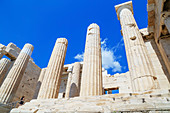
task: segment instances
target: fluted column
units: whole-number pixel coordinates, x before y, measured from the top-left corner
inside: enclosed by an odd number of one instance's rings
[[[67,84],[65,98],[66,96],[66,98],[79,96],[79,91],[80,93],[79,89],[80,91],[80,85],[79,87],[80,83],[80,72],[81,66],[80,62],[75,62],[73,66],[73,70],[72,73],[69,73],[68,78]]]
[[[81,87],[80,96],[89,96],[98,95],[102,95],[102,66],[101,51],[100,34],[100,29],[98,25],[96,24],[91,24],[88,28],[87,30],[86,43],[84,56],[83,67],[82,74]]]
[[[44,99],[53,98],[57,98],[58,96],[61,80],[61,76],[64,63],[65,59],[65,58],[67,47],[68,42],[67,39],[63,38],[58,38],[55,45],[48,64],[47,68],[42,84],[38,95],[38,99]]]
[[[118,18],[119,19],[121,24],[122,30],[125,46],[127,56],[128,64],[130,72],[131,79],[133,91],[136,92],[144,91],[154,89],[155,87],[153,76],[154,75],[153,72],[150,59],[149,58],[147,52],[146,47],[143,40],[141,33],[140,33],[137,25],[132,13],[133,9],[132,8],[132,1],[128,2],[115,6],[117,12]]]
[[[7,58],[2,58],[0,61],[0,85],[1,85],[6,74],[9,68],[11,63],[10,60],[6,59]]]
[[[70,90],[70,97],[74,97],[79,96],[79,91],[80,93],[79,89],[80,91],[80,85],[79,87],[80,83],[80,72],[81,66],[80,62],[75,62],[74,64],[72,76]]]
[[[3,50],[0,50],[0,60],[4,55],[4,54]]]
[[[43,68],[41,71],[39,78],[37,82],[36,89],[34,94],[33,99],[37,99],[38,94],[40,90],[41,85],[46,71],[46,68]]]
[[[70,96],[70,90],[71,84],[72,74],[73,73],[69,72],[68,77],[66,88],[65,94],[65,98],[69,98]]]
[[[0,89],[0,102],[4,103],[8,103],[8,102],[12,101],[13,98],[16,92],[22,78],[28,63],[33,50],[33,46],[30,44],[25,44],[25,45],[20,53],[12,67],[9,72]]]
[[[7,47],[4,45],[0,44],[0,59],[4,56],[6,52],[3,50]]]

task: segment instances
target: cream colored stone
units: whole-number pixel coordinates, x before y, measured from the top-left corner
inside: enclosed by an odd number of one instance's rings
[[[10,58],[11,60],[15,60],[18,56],[21,50],[21,49],[16,46],[15,44],[11,43],[10,43],[6,46],[5,53],[6,51],[6,56]]]
[[[67,83],[66,92],[65,96],[66,98],[79,96],[80,88],[80,74],[81,66],[80,62],[75,62],[73,66],[73,70],[71,74],[70,72],[68,75],[68,79]]]
[[[30,44],[25,44],[25,45],[17,58],[13,66],[9,72],[0,89],[0,102],[2,103],[6,103],[10,102],[13,98],[16,92],[21,80],[28,63],[33,50],[33,46]]]
[[[42,82],[43,81],[46,70],[46,68],[43,68],[41,71],[39,78],[37,82],[36,89],[34,94],[33,99],[37,99],[38,94],[41,86]]]
[[[59,90],[60,86],[60,82],[62,71],[64,64],[65,58],[67,47],[68,42],[67,39],[63,38],[58,38],[55,45],[48,64],[47,68],[42,84],[38,95],[38,99],[56,98],[58,97]]]
[[[31,112],[31,111],[36,109],[37,111],[36,110],[37,113],[54,112],[81,112],[107,112],[136,112],[155,111],[155,110],[160,111],[158,110],[165,111],[169,111],[168,105],[169,107],[170,103],[169,101],[167,101],[168,96],[163,95],[157,96],[157,94],[153,93],[151,97],[151,94],[147,94],[143,95],[142,93],[137,94],[133,93],[131,95],[127,93],[123,94],[119,94],[117,95],[111,94],[107,95],[95,96],[79,97],[68,99],[47,99],[33,100],[30,102],[24,105],[19,107],[20,108],[14,109],[10,113],[25,112],[23,111]]]
[[[15,95],[12,101],[13,102],[19,101],[22,96],[25,96],[25,102],[29,102],[33,97],[36,87],[37,83],[41,70],[41,68],[39,67],[30,59],[27,65],[27,68],[26,68],[20,83],[18,87]]]
[[[122,29],[125,46],[130,73],[132,84],[132,88],[134,92],[138,92],[148,90],[154,89],[155,87],[153,76],[154,73],[151,64],[151,62],[148,56],[145,44],[144,43],[141,33],[140,33],[135,20],[131,11],[132,11],[132,2],[126,2],[126,3],[115,6],[118,16],[119,18],[120,16],[120,21]],[[131,38],[134,37],[136,38]]]
[[[4,79],[7,72],[9,68],[11,63],[8,59],[4,58],[3,57],[0,61],[0,86],[2,84],[3,80]]]
[[[0,60],[5,54],[5,52],[6,46],[2,44],[0,44]]]
[[[81,66],[80,62],[75,62],[74,64],[72,76],[70,88],[70,97],[74,97],[79,96],[80,88],[80,74]]]
[[[102,95],[102,72],[101,51],[100,34],[100,29],[98,25],[93,23],[93,24],[90,25],[87,30],[86,44],[85,49],[83,65],[82,75],[81,86],[80,96],[83,97],[83,96],[87,96]]]
[[[71,85],[72,75],[71,71],[69,71],[67,82],[65,94],[65,98],[69,98],[70,96],[70,89]],[[71,67],[72,69],[72,66]]]
[[[150,57],[153,69],[155,73],[154,75],[156,79],[157,80],[154,80],[158,82],[157,87],[159,89],[166,89],[170,88],[170,85],[168,79],[170,79],[169,75],[166,70],[165,65],[163,62],[163,58],[162,60],[161,55],[154,40],[155,39],[151,39],[146,41],[145,40],[145,44],[148,52],[148,56]]]

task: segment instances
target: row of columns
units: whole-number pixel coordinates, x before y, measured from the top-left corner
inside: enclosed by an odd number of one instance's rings
[[[11,102],[11,101],[13,98],[16,92],[22,78],[28,63],[33,50],[33,46],[30,44],[25,44],[25,45],[21,51],[19,55],[13,65],[2,84],[0,88],[0,102],[3,103],[7,103]],[[5,62],[3,66],[6,66],[7,62],[7,60],[4,60]],[[5,69],[4,67],[3,69]],[[4,75],[3,76],[4,78]]]
[[[139,29],[133,16],[132,7],[132,2],[128,2],[123,4],[115,6],[117,13],[119,21],[120,20],[126,51],[129,69],[131,78],[132,86],[133,91],[136,92],[150,90],[155,88],[154,79],[154,73],[151,67],[151,63],[149,58],[147,52],[142,36],[139,31]],[[66,92],[66,98],[78,96],[88,96],[103,95],[102,84],[102,67],[101,54],[100,31],[100,27],[96,24],[92,24],[88,27],[87,32],[86,43],[84,57],[82,75],[81,84],[81,88],[79,87],[80,81],[80,74],[81,66],[78,62],[73,65],[73,71],[69,72],[67,85]],[[48,64],[47,68],[42,70],[40,76],[39,81],[40,83],[37,89],[40,89],[39,94],[37,91],[36,97],[38,94],[38,99],[58,98],[58,96],[61,79],[62,72],[64,64],[67,47],[68,43],[67,39],[63,38],[58,38],[56,42]],[[33,50],[33,46],[29,44],[26,44],[19,55],[14,64],[14,65],[9,72],[0,89],[0,102],[6,103],[10,101],[13,97],[20,82],[22,78],[23,73],[28,63],[31,54]],[[4,60],[4,64],[0,69],[0,73],[2,69],[3,70],[8,63],[8,61]],[[5,75],[0,75],[0,81],[2,77]]]
[[[57,98],[58,96],[59,89],[61,80],[61,76],[65,58],[67,47],[68,42],[67,39],[63,38],[58,38],[55,45],[50,59],[48,65],[46,69],[42,69],[38,82],[39,82],[39,85],[37,85],[37,89],[39,89],[39,92],[35,93],[34,97],[39,99],[52,98]],[[3,82],[2,86],[0,88],[0,102],[2,103],[6,103],[10,102],[13,98],[15,94],[21,80],[24,72],[26,68],[33,50],[33,46],[30,44],[26,44],[21,51],[14,64]],[[67,90],[66,97],[72,97],[79,96],[80,88],[80,75],[81,65],[79,62],[75,62],[73,66],[73,71],[69,75],[69,81]],[[101,54],[100,41],[99,32],[97,32],[98,37],[91,37],[91,45],[96,43],[96,44],[99,44],[99,48],[95,49],[95,46],[92,50],[94,53],[89,53],[85,56],[93,57],[94,55],[94,59],[97,52],[97,56],[96,60],[100,59],[101,59]],[[7,59],[1,59],[0,66],[0,80],[2,81],[5,75],[8,65],[10,65],[10,61]],[[90,70],[85,70],[89,73],[94,74],[100,74],[96,76],[101,82],[101,72],[95,73],[90,72]],[[87,64],[91,67],[94,68],[94,66],[96,66],[96,70],[98,67],[96,65],[91,64]],[[96,89],[101,86],[101,90],[102,89],[102,85],[98,86],[98,82],[94,87],[96,87],[95,89]],[[101,60],[100,60],[98,62],[97,60],[97,65],[101,64]],[[94,76],[92,81],[93,83],[96,80]],[[103,93],[95,93],[95,95],[98,95]],[[90,43],[86,43],[87,46]],[[99,68],[99,71],[101,71],[101,68]],[[97,90],[93,90],[97,92],[99,91]],[[83,74],[85,75],[83,76],[89,76],[87,75]],[[97,43],[95,41],[99,41]],[[82,83],[84,85],[83,80]],[[95,23],[94,28],[96,25]],[[89,81],[91,81],[90,78]],[[90,84],[93,85],[93,84],[94,83]],[[85,51],[87,50],[86,48]],[[92,76],[93,76],[93,75],[89,75]]]

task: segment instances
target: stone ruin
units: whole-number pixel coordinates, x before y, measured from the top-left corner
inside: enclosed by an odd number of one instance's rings
[[[26,113],[65,112],[140,112],[146,112],[151,113],[158,112],[170,112],[170,34],[170,12],[169,14],[170,4],[169,0],[148,0],[147,10],[148,12],[148,28],[139,29],[133,15],[133,9],[132,2],[127,2],[115,6],[117,16],[122,28],[121,32],[123,36],[127,58],[129,70],[128,72],[114,75],[109,75],[106,70],[102,68],[101,55],[100,33],[100,29],[97,24],[93,23],[87,28],[87,33],[84,58],[84,62],[77,62],[70,64],[64,65],[68,42],[66,38],[59,38],[57,39],[47,67],[40,69],[33,61],[31,57],[33,50],[33,46],[30,44],[26,44],[21,51],[15,44],[10,43],[6,46],[0,45],[0,102],[0,111],[4,112],[19,113]],[[26,97],[26,103],[22,106],[20,106],[11,110],[8,106],[12,103],[14,103],[20,99],[24,94]],[[10,60],[2,58],[5,54]],[[118,91],[117,94],[112,94],[113,91]]]

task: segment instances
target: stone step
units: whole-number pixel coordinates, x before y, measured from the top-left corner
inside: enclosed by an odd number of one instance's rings
[[[151,95],[152,94],[146,94],[146,95],[134,93],[132,94],[112,94],[99,96],[79,97],[64,99],[66,98],[60,99],[46,99],[36,100],[32,100],[24,105],[19,107],[20,108],[14,109],[10,112],[12,113],[16,113],[29,111],[30,113],[34,113],[34,112],[38,113],[49,112],[75,112],[79,111],[88,112],[94,111],[92,112],[102,112],[106,111],[110,112],[117,111],[129,111],[142,110],[140,111],[149,110],[165,110],[170,110],[169,105],[170,107],[170,96],[168,92],[167,92],[163,94],[155,93]]]

